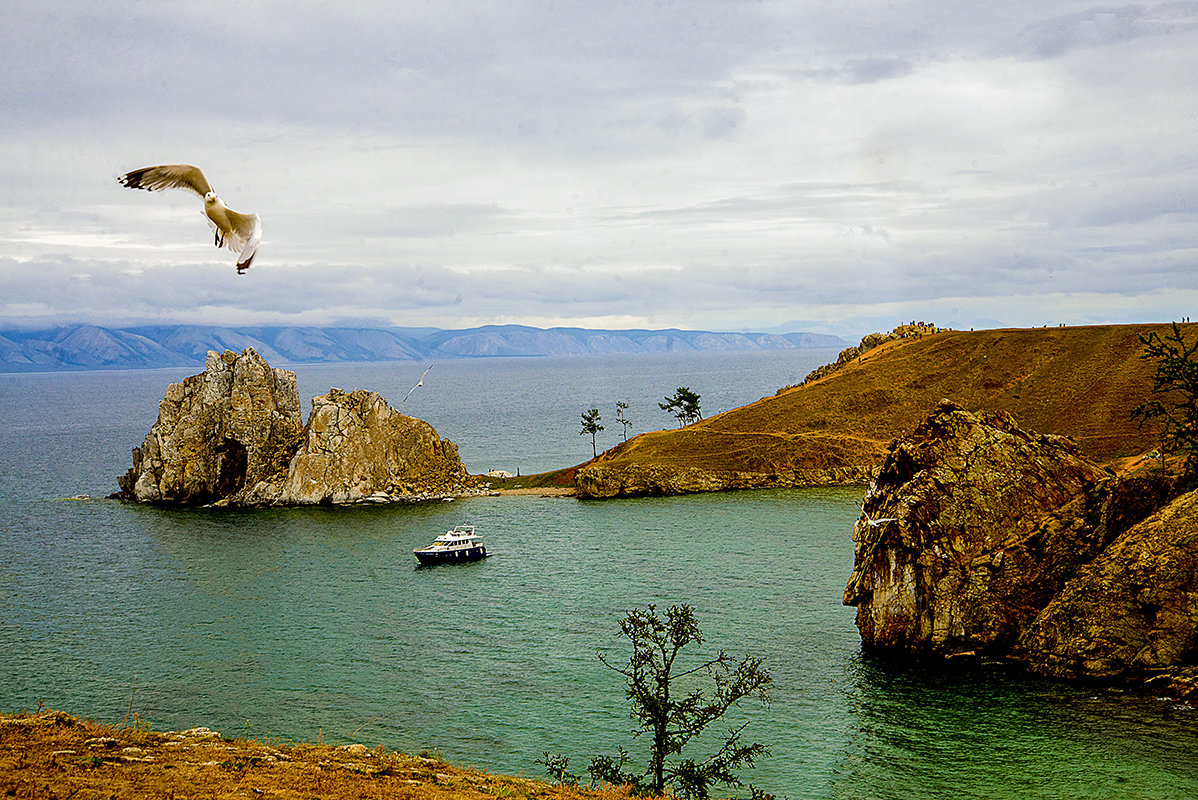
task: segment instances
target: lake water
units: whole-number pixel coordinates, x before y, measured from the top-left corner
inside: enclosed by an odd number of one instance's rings
[[[539,777],[544,750],[571,756],[571,769],[581,773],[592,755],[642,750],[633,739],[620,677],[598,663],[599,650],[618,663],[627,656],[617,626],[627,608],[686,602],[694,607],[710,648],[761,656],[775,677],[772,706],[747,705],[735,719],[751,721],[748,737],[770,744],[773,754],[743,776],[764,789],[792,798],[1198,798],[1198,712],[1188,706],[1118,692],[1022,678],[999,665],[943,667],[895,663],[862,654],[851,610],[839,603],[852,563],[851,530],[862,488],[767,491],[600,502],[517,496],[391,507],[225,511],[173,511],[67,496],[108,494],[154,420],[166,384],[200,370],[0,376],[0,711],[46,706],[113,723],[136,711],[155,728],[211,727],[229,736],[376,744],[409,752],[436,750],[454,762]],[[599,446],[615,444],[614,401],[628,401],[636,431],[671,425],[656,403],[682,385],[700,392],[706,414],[766,397],[836,353],[787,351],[578,359],[494,359],[438,363],[403,408],[457,442],[471,472],[500,468],[527,473],[581,462],[590,456],[590,438],[579,436],[581,411],[598,406],[607,425]],[[427,364],[296,367],[305,399],[333,387],[376,389],[397,406]],[[477,564],[417,570],[410,550],[464,520],[477,525],[494,556]]]

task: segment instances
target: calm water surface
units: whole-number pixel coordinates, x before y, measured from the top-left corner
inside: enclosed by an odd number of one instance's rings
[[[776,677],[771,707],[745,706],[751,736],[772,746],[772,755],[744,777],[770,791],[793,798],[1198,798],[1198,712],[1184,705],[1021,678],[996,665],[954,668],[892,663],[862,656],[852,614],[839,603],[852,561],[851,529],[861,489],[768,491],[608,502],[520,496],[385,508],[264,510],[255,512],[173,511],[63,497],[110,492],[153,420],[166,384],[197,370],[0,377],[0,689],[0,710],[34,709],[39,701],[103,721],[118,721],[133,709],[162,729],[208,725],[228,735],[378,744],[411,752],[436,749],[452,760],[510,773],[540,774],[535,759],[547,750],[569,755],[577,772],[594,756],[622,745],[636,752],[621,685],[595,655],[624,658],[617,622],[632,605],[692,603],[711,647],[760,655]],[[580,411],[595,406],[611,418],[615,399],[628,401],[639,431],[669,424],[655,403],[682,384],[701,392],[708,413],[754,400],[800,378],[828,354],[789,353],[486,361],[439,363],[404,407],[459,443],[468,468],[533,471],[576,463],[589,456],[589,438],[578,437]],[[323,393],[331,386],[376,389],[397,404],[427,364],[298,367],[302,397]],[[480,526],[494,557],[472,565],[417,570],[410,550],[463,520]],[[618,426],[609,422],[601,446],[615,444]]]

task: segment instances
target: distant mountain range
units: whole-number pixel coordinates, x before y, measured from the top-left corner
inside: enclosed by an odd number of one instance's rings
[[[239,327],[183,325],[110,328],[79,324],[38,331],[0,330],[0,372],[159,368],[179,366],[202,366],[208,350],[235,350],[252,347],[272,365],[307,363],[410,361],[505,356],[572,356],[707,351],[739,351],[802,348],[843,347],[850,343],[836,336],[808,333],[772,334],[669,330],[598,330],[575,328],[541,329],[517,325],[489,326],[460,330],[387,328],[251,326]]]

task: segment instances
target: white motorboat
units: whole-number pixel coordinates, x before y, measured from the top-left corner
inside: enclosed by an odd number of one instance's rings
[[[414,549],[414,554],[421,565],[467,562],[485,558],[488,554],[473,525],[457,525],[451,530],[438,536],[433,543],[425,547]]]

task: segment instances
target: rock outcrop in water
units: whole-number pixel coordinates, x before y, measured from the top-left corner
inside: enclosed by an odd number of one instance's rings
[[[456,444],[439,438],[430,424],[392,410],[381,396],[361,389],[346,393],[336,389],[315,399],[307,424],[302,424],[295,372],[271,368],[252,348],[238,354],[209,352],[205,372],[168,387],[157,419],[141,447],[133,449],[133,468],[119,478],[120,498],[167,504],[292,505],[399,501],[463,493],[469,477],[459,459]]]
[[[908,437],[895,443],[865,498],[863,518],[854,527],[855,564],[843,601],[858,608],[857,623],[866,646],[946,655],[981,653],[1017,659],[1037,672],[1064,677],[1155,681],[1176,694],[1198,694],[1198,492],[1167,501],[1171,485],[1162,477],[1119,478],[1079,456],[1071,440],[1023,432],[1006,413],[978,417],[946,401]]]
[[[133,468],[118,480],[123,496],[141,501],[186,504],[239,499],[246,491],[284,471],[301,437],[302,421],[295,373],[271,367],[250,348],[241,354],[208,352],[205,372],[168,386],[157,419],[140,448],[133,449]]]
[[[461,463],[455,443],[440,439],[430,424],[393,410],[379,394],[360,389],[347,393],[333,388],[328,394],[313,399],[312,409],[298,450],[291,460],[277,496],[264,489],[250,501],[292,504],[379,502],[431,495],[449,495],[463,491],[468,476]]]

